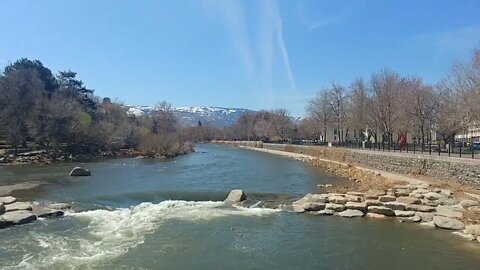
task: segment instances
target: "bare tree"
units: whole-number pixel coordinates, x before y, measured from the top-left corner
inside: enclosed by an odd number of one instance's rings
[[[332,117],[332,113],[330,104],[330,100],[328,90],[324,90],[318,92],[316,96],[308,102],[306,109],[309,117],[316,120],[317,124],[321,129],[323,133],[323,140],[325,143],[327,140],[327,130],[330,124]],[[321,134],[317,134],[320,136],[322,136]]]
[[[401,116],[401,108],[400,101],[404,93],[402,93],[400,83],[401,82],[400,77],[397,73],[387,69],[383,69],[378,73],[372,75],[371,82],[371,86],[373,106],[372,105],[373,116],[379,129],[383,134],[383,141],[387,141],[391,145],[393,141],[393,134],[396,129],[396,125]]]
[[[432,87],[423,85],[420,78],[405,79],[406,95],[405,109],[407,114],[409,124],[417,129],[422,145],[424,144],[426,136],[425,132],[428,126],[431,134],[431,130],[438,104]]]

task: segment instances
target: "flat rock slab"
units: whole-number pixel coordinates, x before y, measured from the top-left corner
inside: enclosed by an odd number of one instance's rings
[[[378,197],[378,200],[381,202],[387,202],[396,201],[396,197],[394,196],[389,195],[386,195]]]
[[[385,190],[370,190],[365,193],[365,198],[368,199],[376,199],[380,196],[382,196],[386,194]]]
[[[409,197],[403,196],[405,197],[399,197],[398,196],[397,201],[405,204],[421,204],[421,200],[419,198]]]
[[[395,210],[397,211],[393,211],[395,212],[395,216],[400,217],[410,217],[414,216],[416,212],[414,211],[409,211]]]
[[[403,203],[398,202],[394,201],[390,202],[386,202],[384,205],[384,206],[393,210],[403,210],[401,211],[405,210],[405,204]]]
[[[48,208],[48,206],[44,205],[37,205],[33,204],[32,207],[33,213],[38,217],[44,218],[51,217],[59,217],[64,215],[64,211],[61,210]]]
[[[319,211],[325,209],[325,204],[322,203],[310,202],[302,205],[303,209],[307,211]]]
[[[30,203],[22,202],[16,202],[9,204],[5,205],[6,212],[14,211],[25,210],[32,210],[32,206]]]
[[[440,228],[454,230],[459,230],[464,228],[465,227],[464,223],[456,219],[446,217],[438,216],[434,216],[433,219],[434,224],[438,227]]]
[[[345,205],[347,209],[358,210],[364,212],[368,211],[367,210],[367,205],[365,203],[353,202],[347,202]]]
[[[16,198],[12,196],[7,196],[3,197],[0,197],[0,203],[6,204],[10,204],[16,202]]]
[[[385,219],[388,217],[386,216],[381,214],[373,213],[368,213],[367,212],[366,217],[380,219]]]
[[[347,201],[347,199],[343,197],[339,196],[331,196],[329,197],[329,201],[330,203],[341,204],[345,204]]]
[[[384,203],[377,200],[373,200],[369,199],[367,201],[366,199],[364,203],[368,206],[383,206],[384,204]]]
[[[330,209],[326,209],[324,210],[319,211],[315,212],[312,212],[316,215],[332,215],[336,212],[335,211]]]
[[[6,212],[5,214],[0,217],[0,226],[4,227],[13,225],[17,225],[29,223],[36,220],[37,218],[32,212],[28,211],[25,211],[21,210],[23,211],[18,211]]]
[[[344,211],[346,208],[346,206],[342,204],[329,203],[328,205],[327,203],[325,209],[332,210],[338,212]]]
[[[440,216],[442,216],[450,218],[455,218],[459,219],[463,217],[463,214],[461,210],[453,206],[439,206],[436,208],[436,212],[435,215]]]
[[[406,223],[413,223],[420,222],[421,220],[421,218],[417,215],[413,215],[415,216],[407,217],[400,217],[398,218],[399,222]]]
[[[368,209],[368,211],[372,213],[381,214],[387,216],[395,216],[395,214],[394,210],[391,209],[383,206],[369,206]]]
[[[435,208],[430,206],[421,205],[417,205],[415,204],[413,205],[406,205],[405,210],[410,211],[427,212],[434,212],[435,210]]]
[[[339,216],[349,218],[356,217],[360,217],[364,216],[364,213],[362,211],[351,209],[349,209],[338,213]]]

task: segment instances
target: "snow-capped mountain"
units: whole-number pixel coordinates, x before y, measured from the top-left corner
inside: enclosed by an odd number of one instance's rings
[[[182,124],[190,126],[193,125],[197,125],[199,121],[204,125],[209,125],[217,127],[226,127],[231,125],[242,115],[248,112],[252,112],[252,110],[240,108],[231,108],[213,107],[209,106],[207,107],[183,107],[173,108],[174,112]],[[156,107],[148,106],[133,106],[127,105],[127,112],[129,115],[140,116],[147,115],[154,111]]]

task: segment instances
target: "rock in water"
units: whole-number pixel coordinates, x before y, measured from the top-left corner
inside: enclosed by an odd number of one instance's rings
[[[76,167],[74,168],[73,168],[69,175],[72,176],[90,176],[91,174],[92,173],[88,170],[80,167]]]
[[[434,216],[433,219],[434,224],[438,227],[440,228],[454,230],[459,230],[464,228],[464,223],[456,219],[446,217],[438,216]]]
[[[311,202],[312,203],[307,203],[302,206],[306,211],[317,211],[324,210],[325,208],[325,204],[321,203]]]
[[[0,203],[0,215],[4,214],[6,211],[5,207],[3,203]]]
[[[30,203],[22,202],[16,202],[14,203],[5,205],[6,212],[22,210],[32,210],[32,207]]]
[[[0,226],[4,227],[12,225],[17,225],[29,223],[36,220],[37,218],[32,212],[28,211],[14,211],[12,212],[7,212],[3,215],[0,218]]]
[[[235,189],[231,191],[228,196],[225,200],[224,202],[227,203],[237,203],[245,200],[246,198],[246,196],[242,189]]]
[[[7,196],[3,197],[0,197],[0,203],[6,204],[10,204],[16,202],[16,198],[12,196]]]
[[[358,210],[350,209],[348,209],[344,211],[338,213],[339,216],[344,217],[350,218],[355,217],[360,217],[364,216],[364,213],[362,211]]]

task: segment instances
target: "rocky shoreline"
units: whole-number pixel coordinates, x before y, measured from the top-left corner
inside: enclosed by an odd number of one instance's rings
[[[104,151],[93,154],[81,154],[75,155],[52,151],[48,152],[45,150],[32,151],[18,154],[18,155],[9,154],[9,155],[0,156],[0,166],[15,165],[23,165],[34,164],[49,165],[61,162],[84,161],[92,161],[100,159],[127,158],[153,159],[168,158],[184,155],[194,152],[193,148],[186,151],[178,153],[174,155],[166,157],[167,156],[147,156],[135,149],[123,149],[115,151]]]
[[[427,184],[409,184],[407,185],[398,185],[388,190],[371,190],[364,192],[328,193],[318,194],[308,194],[292,204],[293,210],[298,213],[306,213],[316,215],[333,215],[347,218],[360,217],[383,219],[395,219],[400,222],[409,223],[417,223],[424,226],[454,231],[453,233],[468,240],[480,242],[480,224],[465,224],[466,212],[480,212],[479,201],[467,199],[462,200],[454,198],[452,190],[432,188]]]

